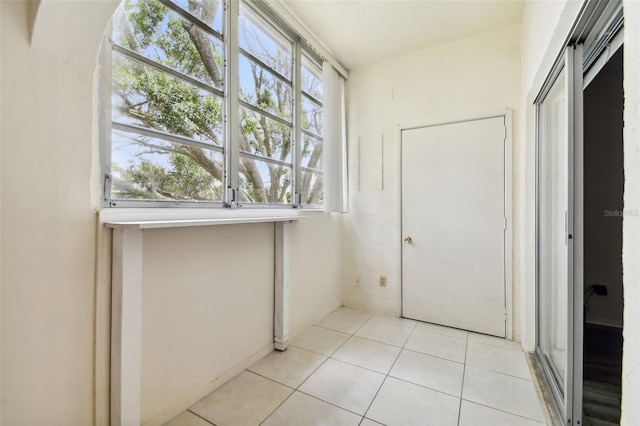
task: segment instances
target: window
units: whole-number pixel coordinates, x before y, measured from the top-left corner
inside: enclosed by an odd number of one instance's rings
[[[264,205],[285,207],[318,206],[323,203],[322,157],[323,153],[323,84],[320,58],[288,28],[270,15],[267,7],[257,0],[224,4],[219,0],[125,0],[113,16],[111,41],[111,127],[109,147],[105,147],[105,204],[109,206],[209,206]]]

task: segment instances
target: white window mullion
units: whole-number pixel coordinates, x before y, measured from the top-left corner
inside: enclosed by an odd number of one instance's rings
[[[238,206],[239,198],[239,159],[240,121],[239,98],[239,49],[238,34],[239,0],[227,0],[225,4],[225,65],[226,80],[225,93],[225,108],[226,112],[225,129],[225,186],[226,190],[223,196],[223,201],[226,206],[233,208]]]
[[[100,143],[100,152],[103,190],[100,202],[102,207],[111,207],[112,173],[111,131],[112,121],[111,106],[112,98],[112,44],[108,37],[104,37],[100,52],[100,63],[99,84],[98,88],[99,94],[99,99],[104,101],[99,103],[101,121],[99,128],[99,135],[100,141],[108,141],[108,143]],[[107,30],[107,34],[112,34],[112,23],[110,22]]]
[[[294,207],[300,207],[302,201],[301,196],[302,189],[301,180],[302,138],[302,57],[301,46],[299,42],[294,42],[294,69],[293,76],[294,106],[293,155],[294,196],[292,201]]]

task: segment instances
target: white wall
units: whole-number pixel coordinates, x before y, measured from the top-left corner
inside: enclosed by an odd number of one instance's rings
[[[273,349],[274,224],[264,223],[251,225],[217,226],[201,228],[150,230],[144,231],[144,267],[142,333],[142,422],[149,425],[162,424],[222,384],[254,361]],[[339,250],[333,249],[340,244],[340,217],[322,216],[293,222],[291,226],[291,330],[295,333],[304,329],[341,305]]]
[[[117,1],[45,1],[37,8],[21,1],[1,1],[1,177],[0,197],[1,213],[1,375],[2,399],[0,424],[15,425],[87,425],[108,423],[109,327],[109,234],[96,223],[96,183],[99,179],[97,158],[96,69],[98,46]],[[197,397],[204,386],[221,384],[229,370],[250,360],[253,355],[269,349],[272,337],[273,287],[273,224],[190,229],[145,231],[143,323],[143,418],[153,424],[185,407],[179,405]],[[340,305],[340,217],[325,215],[292,225],[292,290],[292,327],[299,330]]]
[[[273,273],[274,225],[266,223],[253,225],[219,226],[201,228],[144,230],[144,263],[142,327],[142,407],[141,419],[143,424],[165,410],[190,402],[188,398],[206,391],[208,384],[252,355],[272,346],[273,336],[273,295]]]
[[[297,334],[316,322],[329,313],[342,305],[342,288],[341,284],[342,262],[342,253],[341,249],[342,233],[341,214],[331,214],[320,217],[309,218],[292,223],[291,228],[291,296],[290,327],[292,336]]]
[[[82,25],[105,27],[97,16],[110,8],[104,3],[77,2],[42,5],[40,10],[43,27],[36,33],[30,47],[29,6],[28,2],[1,2],[2,14],[2,191],[2,333],[2,423],[14,425],[78,424],[87,425],[93,423],[93,359],[95,267],[95,216],[90,191],[92,167],[92,148],[93,72],[100,33],[76,33]],[[52,37],[53,25],[69,29],[69,37]]]
[[[399,250],[401,245],[399,206],[399,152],[398,125],[431,124],[481,116],[517,109],[520,103],[520,27],[513,27],[464,39],[412,54],[403,56],[351,71],[347,85],[349,162],[350,212],[344,217],[343,240],[344,263],[343,278],[346,305],[399,314],[400,304]],[[514,305],[514,334],[517,340],[520,334],[518,305]],[[378,286],[379,275],[388,276],[386,289]],[[518,143],[518,121],[516,116],[514,138],[514,145]],[[519,299],[519,283],[514,283],[514,301]],[[384,138],[384,157],[381,148],[381,139]],[[380,187],[384,169],[384,190]]]
[[[640,215],[636,214],[623,217],[623,250],[624,324],[623,336],[624,340],[623,354],[622,411],[621,424],[626,425],[640,424],[640,350]],[[640,208],[640,3],[636,1],[624,1],[625,24],[624,67],[625,116],[624,149],[625,188],[624,201],[625,210],[639,212]]]

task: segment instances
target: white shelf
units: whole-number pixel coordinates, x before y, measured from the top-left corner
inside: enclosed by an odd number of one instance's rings
[[[273,216],[271,217],[249,217],[227,218],[205,219],[168,220],[129,221],[123,221],[105,222],[105,225],[110,228],[114,228],[133,227],[139,229],[174,228],[181,227],[208,226],[217,225],[249,224],[250,223],[281,222],[297,220],[302,216]]]
[[[317,209],[230,209],[164,208],[106,208],[98,211],[99,222],[110,228],[132,228],[143,229],[225,225],[256,223],[293,221],[304,218],[320,217],[325,215],[324,211]]]

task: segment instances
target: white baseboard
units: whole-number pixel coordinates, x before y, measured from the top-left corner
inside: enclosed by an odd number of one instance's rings
[[[262,358],[274,350],[274,345],[271,343],[254,354],[241,362],[220,376],[214,379],[201,389],[188,398],[178,402],[172,408],[166,409],[149,420],[144,422],[142,426],[158,426],[162,425],[188,409],[200,400],[232,379]]]
[[[274,345],[270,344],[260,350],[250,357],[239,363],[231,369],[209,383],[204,387],[189,397],[177,403],[172,408],[166,409],[149,420],[144,422],[142,426],[158,426],[162,425],[188,409],[200,400],[229,381],[259,360],[274,350]],[[338,309],[341,306],[336,306],[319,315],[308,320],[291,330],[289,340],[313,325],[326,316]]]
[[[294,329],[290,330],[290,334],[289,338],[290,340],[294,337],[303,332],[310,327],[331,313],[338,309],[343,305],[339,305],[321,313],[321,314],[310,319],[296,326]]]

